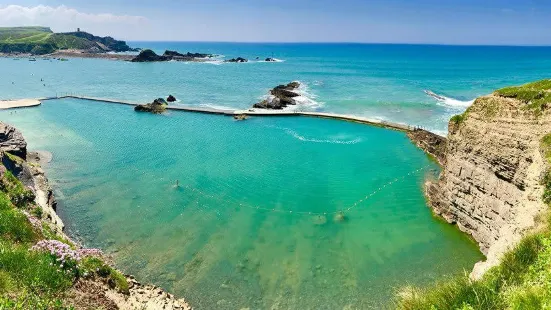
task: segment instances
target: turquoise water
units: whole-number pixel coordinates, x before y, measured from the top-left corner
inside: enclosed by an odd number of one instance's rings
[[[51,151],[54,159],[46,168],[60,204],[59,211],[70,234],[88,246],[99,247],[112,254],[119,267],[144,281],[156,283],[186,299],[198,309],[378,309],[388,306],[396,289],[408,284],[426,284],[440,277],[469,270],[482,257],[474,243],[454,227],[434,218],[426,206],[421,190],[424,179],[434,177],[438,167],[402,133],[353,123],[311,118],[253,118],[239,123],[228,117],[174,112],[163,115],[140,114],[125,106],[67,99],[46,102],[39,107],[0,112],[0,119],[21,128],[31,148]]]
[[[470,270],[474,262],[482,258],[475,245],[455,228],[432,217],[422,195],[422,182],[436,175],[438,168],[400,132],[338,121],[306,118],[253,118],[241,123],[226,117],[172,112],[162,115],[136,114],[129,107],[74,100],[55,100],[34,108],[0,112],[0,119],[21,128],[31,149],[51,151],[54,159],[47,169],[60,203],[59,211],[71,235],[89,246],[99,247],[112,254],[121,269],[187,298],[197,309],[377,309],[388,306],[396,288],[409,284],[425,284],[444,276]],[[147,102],[173,93],[179,100],[178,104],[246,108],[258,101],[275,85],[298,79],[306,86],[300,90],[310,100],[296,109],[345,113],[421,126],[444,133],[450,116],[463,111],[474,98],[500,87],[546,78],[551,70],[551,47],[504,47],[325,44],[152,43],[135,41],[134,46],[220,54],[230,57],[276,57],[283,62],[232,64],[215,61],[208,63],[152,63],[142,64],[96,59],[72,59],[67,62],[0,59],[0,99],[54,96],[65,93]],[[447,97],[440,102],[424,94],[425,89]]]
[[[242,56],[251,59],[273,56],[284,61],[279,63],[252,62],[245,64],[193,63],[156,63],[140,64],[92,59],[72,59],[68,62],[48,61],[39,60],[35,62],[1,59],[0,98],[40,97],[66,93],[150,102],[152,98],[174,94],[183,104],[225,106],[236,108],[250,107],[277,84],[300,80],[307,85],[306,92],[314,102],[303,109],[310,109],[353,114],[422,126],[442,132],[446,131],[448,117],[463,111],[470,100],[500,87],[549,77],[551,70],[551,47],[500,47],[344,44],[277,44],[133,42],[133,46],[150,47],[161,53],[164,49],[217,53],[227,58]],[[441,103],[424,94],[425,89],[449,97]]]

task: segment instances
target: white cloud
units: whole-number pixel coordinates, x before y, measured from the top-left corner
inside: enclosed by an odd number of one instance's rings
[[[117,36],[125,38],[133,38],[137,30],[148,23],[147,18],[141,16],[121,15],[116,15],[108,13],[96,14],[85,13],[63,5],[55,7],[40,5],[32,7],[28,7],[17,5],[9,5],[4,7],[0,7],[0,26],[50,26],[55,32],[73,31],[77,28],[99,35],[106,35]]]

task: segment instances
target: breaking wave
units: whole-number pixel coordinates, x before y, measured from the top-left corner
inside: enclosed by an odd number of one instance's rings
[[[440,103],[446,106],[462,108],[467,107],[473,104],[474,100],[463,101],[456,99],[437,94],[429,90],[424,90],[425,94],[435,99]]]

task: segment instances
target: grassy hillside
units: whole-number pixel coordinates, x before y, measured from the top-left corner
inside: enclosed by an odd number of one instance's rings
[[[128,284],[124,276],[104,263],[100,251],[91,249],[79,249],[72,243],[56,233],[44,217],[42,210],[34,201],[34,193],[28,189],[12,174],[8,171],[2,162],[7,161],[23,162],[19,157],[5,153],[0,156],[7,156],[0,161],[0,309],[72,309],[74,297],[68,293],[80,279],[98,279],[105,282],[124,293],[128,292]]]
[[[44,27],[0,27],[0,53],[18,53],[47,54],[62,49],[72,49],[89,50],[95,52],[100,52],[109,50],[120,52],[133,50],[123,41],[116,40],[110,37],[100,37],[84,32],[58,33],[53,33],[50,28]]]
[[[0,27],[0,43],[44,43],[53,33],[50,28],[46,27]]]

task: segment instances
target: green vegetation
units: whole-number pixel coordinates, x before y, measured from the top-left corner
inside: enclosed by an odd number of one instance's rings
[[[42,216],[42,210],[35,205],[33,196],[13,174],[5,170],[0,176],[0,309],[71,309],[65,304],[66,293],[80,277],[93,278],[98,276],[110,286],[124,293],[129,293],[129,286],[125,277],[119,272],[103,262],[96,254],[98,250],[79,250],[69,241],[55,233],[47,223],[38,219]],[[61,257],[59,253],[69,253]],[[44,240],[58,240],[53,242]],[[84,256],[81,260],[78,256]]]
[[[551,167],[551,134],[548,134],[542,139],[541,146],[544,156],[547,161],[548,165],[550,165]],[[551,169],[549,169],[544,177],[544,186],[545,184],[544,196],[543,198],[545,203],[550,204],[551,204]]]
[[[85,32],[59,33],[53,33],[50,28],[44,27],[0,27],[0,53],[29,53],[39,55],[51,53],[61,49],[77,49],[95,51],[102,52],[100,51],[111,50],[121,52],[133,50],[123,41],[119,41],[109,37],[98,37]]]
[[[465,113],[463,114],[454,115],[450,120],[452,122],[457,125],[461,124],[465,119],[466,117]]]
[[[538,112],[539,113],[547,108],[551,101],[551,80],[549,79],[538,81],[519,86],[507,87],[496,91],[495,94],[503,97],[510,98],[514,98],[519,100],[527,104],[527,108]]]
[[[525,237],[515,248],[504,255],[500,264],[487,272],[480,280],[472,281],[465,275],[452,278],[431,287],[423,289],[415,288],[407,288],[397,300],[397,308],[409,310],[424,309],[440,310],[447,309],[511,309],[515,310],[532,309],[551,309],[551,215],[545,223],[545,227],[536,233]],[[541,148],[549,166],[551,167],[551,134],[547,134],[541,141]],[[551,169],[549,168],[544,179],[545,187],[544,200],[547,204],[551,204]]]
[[[112,268],[101,260],[96,257],[88,257],[83,259],[81,263],[81,272],[86,273],[88,277],[88,275],[96,275],[105,279],[106,279],[111,288],[117,288],[121,293],[128,294],[129,292],[129,285],[125,277],[118,271]]]

